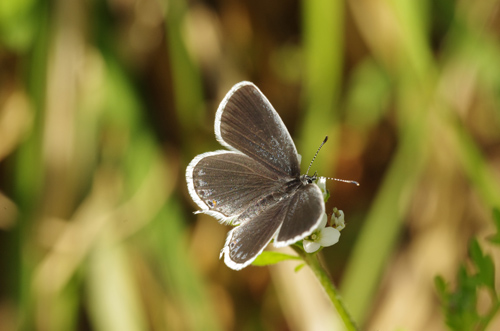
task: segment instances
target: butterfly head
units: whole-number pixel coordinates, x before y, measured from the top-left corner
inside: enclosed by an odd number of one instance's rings
[[[310,176],[306,174],[301,176],[301,181],[303,185],[306,185],[311,184],[317,181],[318,177],[316,171],[313,176]]]

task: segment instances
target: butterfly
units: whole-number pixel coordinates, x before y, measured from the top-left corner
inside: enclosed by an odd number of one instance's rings
[[[325,204],[321,189],[315,183],[317,176],[300,175],[300,156],[286,127],[276,111],[266,97],[253,83],[244,81],[233,86],[224,98],[218,108],[215,119],[215,135],[218,142],[227,149],[204,153],[197,156],[190,162],[186,170],[186,178],[189,194],[201,210],[197,212],[213,216],[223,223],[235,226],[228,234],[220,256],[228,267],[237,270],[248,267],[272,240],[275,247],[288,246],[308,236],[318,227],[325,212]]]

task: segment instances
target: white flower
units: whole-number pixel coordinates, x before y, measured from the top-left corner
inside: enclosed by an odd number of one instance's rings
[[[334,208],[333,213],[331,219],[331,221],[333,225],[333,227],[340,231],[344,229],[345,227],[344,214],[342,210],[338,210],[337,208]]]
[[[331,246],[335,244],[339,241],[340,235],[340,231],[332,227],[326,227],[327,221],[327,217],[326,213],[325,213],[317,229],[309,236],[303,240],[303,244],[304,250],[308,253],[312,253],[316,251],[321,247],[326,247]]]
[[[319,177],[319,178],[316,184],[321,190],[323,194],[324,200],[325,200],[328,194],[326,187],[326,177]]]

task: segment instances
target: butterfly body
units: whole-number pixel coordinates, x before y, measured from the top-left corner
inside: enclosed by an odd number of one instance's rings
[[[304,175],[297,178],[294,178],[287,181],[276,186],[276,191],[274,191],[268,195],[262,198],[253,205],[249,206],[243,213],[239,215],[237,219],[236,224],[240,224],[250,220],[254,218],[267,209],[279,203],[284,200],[290,199],[299,189],[306,185],[312,184],[313,180],[311,176]]]

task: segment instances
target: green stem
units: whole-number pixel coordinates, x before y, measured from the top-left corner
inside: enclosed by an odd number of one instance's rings
[[[302,248],[293,245],[291,246],[309,266],[323,287],[326,293],[335,307],[347,330],[351,331],[352,330],[356,331],[358,329],[355,323],[350,316],[346,308],[343,303],[342,299],[339,294],[337,289],[331,280],[329,276],[325,270],[322,266],[316,254],[310,254],[305,252]]]

